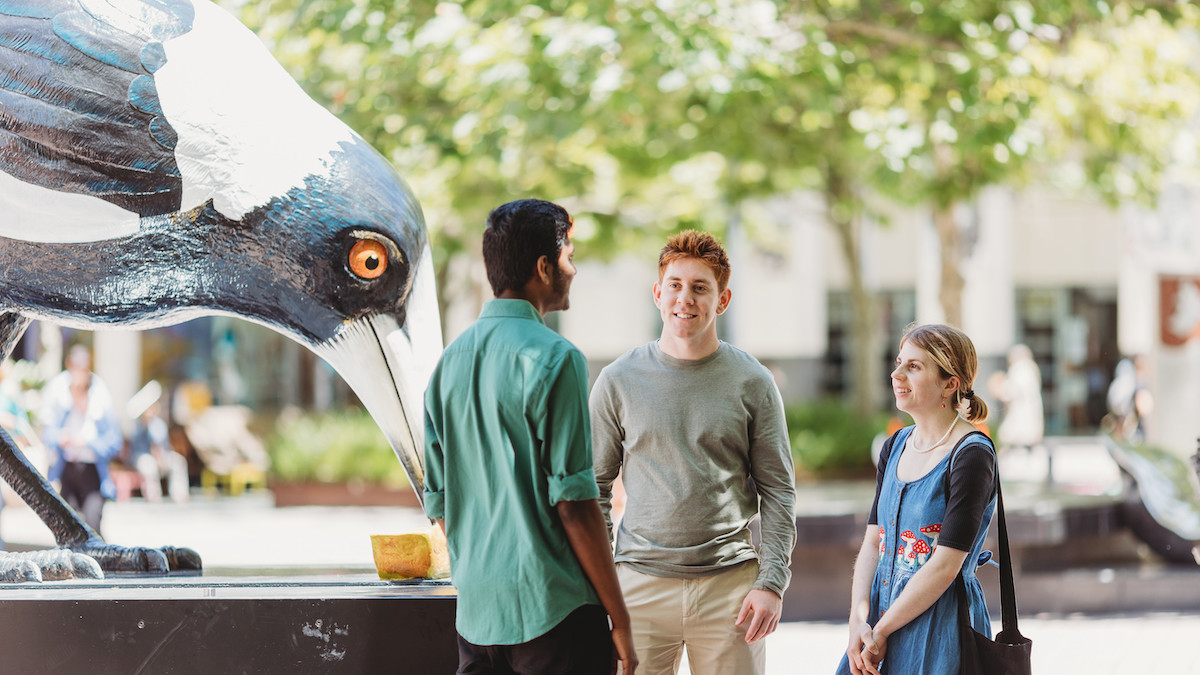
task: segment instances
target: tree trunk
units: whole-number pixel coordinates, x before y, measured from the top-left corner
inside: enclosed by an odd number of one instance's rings
[[[960,269],[961,255],[961,236],[953,213],[954,203],[952,202],[942,207],[936,207],[933,213],[933,219],[939,239],[941,273],[940,278],[939,300],[943,310],[946,324],[962,328],[962,301],[965,282]]]
[[[957,202],[952,194],[945,199],[935,199],[933,221],[939,238],[940,277],[939,300],[943,310],[945,323],[962,329],[962,302],[964,283],[960,267],[962,252],[961,234],[954,217],[954,208]],[[939,177],[949,176],[955,169],[956,162],[952,148],[945,144],[937,144],[934,149],[934,162]],[[949,183],[940,179],[939,183]]]
[[[837,236],[849,274],[851,315],[849,330],[851,348],[850,365],[852,376],[850,397],[856,410],[863,412],[875,412],[877,404],[877,390],[881,375],[878,358],[873,347],[873,333],[875,326],[875,299],[865,286],[862,260],[861,203],[848,180],[836,167],[826,166],[826,198],[829,209],[829,219]]]

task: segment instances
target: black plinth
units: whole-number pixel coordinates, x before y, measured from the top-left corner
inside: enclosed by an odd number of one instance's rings
[[[454,624],[456,592],[445,582],[382,582],[366,574],[329,577],[217,577],[119,578],[93,582],[74,581],[0,586],[0,661],[3,673],[183,673],[234,674],[382,673],[432,675],[456,672],[457,652]]]

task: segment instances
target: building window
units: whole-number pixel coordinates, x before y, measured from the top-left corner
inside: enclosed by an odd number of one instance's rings
[[[828,347],[822,367],[821,390],[824,395],[839,396],[848,394],[852,385],[853,371],[850,361],[853,357],[850,330],[852,319],[852,310],[849,293],[844,291],[830,291],[828,298]],[[916,293],[911,290],[892,290],[876,292],[875,323],[879,331],[875,344],[879,367],[879,385],[882,397],[890,392],[889,377],[896,354],[897,343],[905,328],[916,319]]]
[[[1029,346],[1041,371],[1046,433],[1090,433],[1097,429],[1107,411],[1106,394],[1120,355],[1117,348],[1116,289],[1107,287],[1017,288],[1016,295],[1017,317],[1017,341]]]

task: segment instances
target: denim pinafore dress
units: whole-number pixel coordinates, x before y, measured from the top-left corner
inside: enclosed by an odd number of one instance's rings
[[[985,443],[995,453],[991,441],[983,433],[973,432],[961,439],[954,449],[923,477],[913,481],[902,481],[897,478],[897,467],[913,425],[896,432],[885,472],[877,510],[880,532],[880,555],[871,591],[869,623],[873,626],[900,595],[913,576],[928,559],[936,546],[947,503],[947,473],[960,447],[973,442]],[[930,675],[958,673],[960,656],[956,590],[953,583],[931,607],[889,637],[881,672],[892,675]],[[979,633],[991,636],[991,626],[984,595],[975,572],[991,555],[980,555],[996,503],[994,492],[983,514],[980,527],[963,565],[971,622]],[[850,673],[848,657],[843,657],[837,673]]]

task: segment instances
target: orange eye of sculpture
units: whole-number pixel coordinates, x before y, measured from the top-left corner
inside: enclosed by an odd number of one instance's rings
[[[358,277],[369,280],[378,278],[384,273],[388,265],[388,254],[384,245],[377,241],[369,239],[362,239],[353,245],[349,254],[349,268]]]

